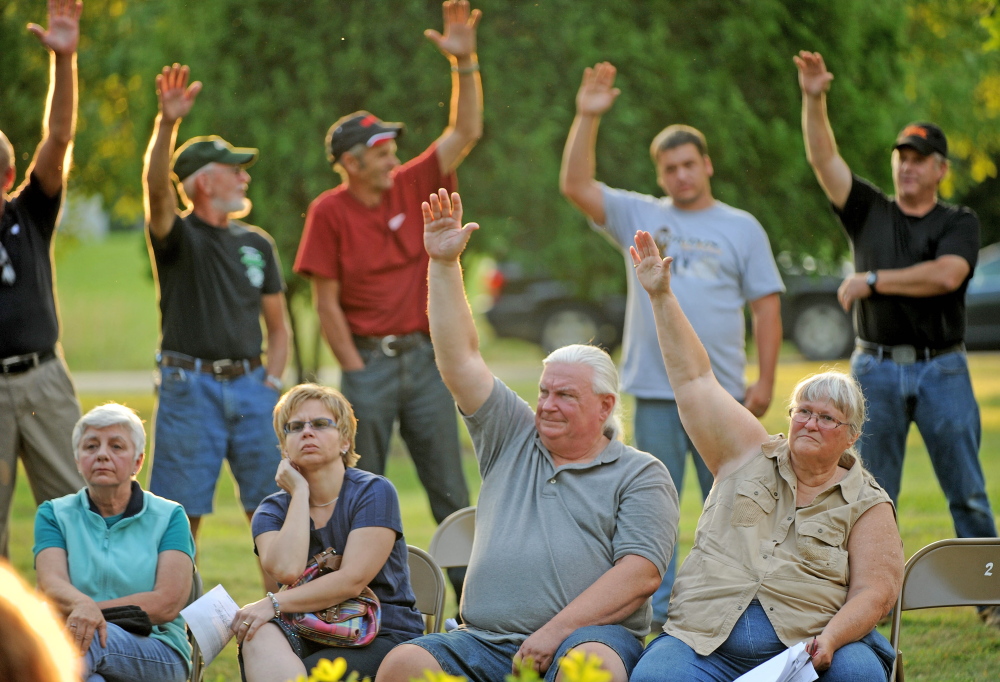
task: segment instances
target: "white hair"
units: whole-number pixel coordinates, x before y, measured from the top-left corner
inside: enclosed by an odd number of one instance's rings
[[[838,371],[828,371],[809,376],[803,379],[796,385],[791,394],[790,407],[794,409],[800,402],[829,400],[845,417],[854,436],[861,436],[866,418],[866,405],[864,395],[857,381],[849,374]],[[856,447],[852,445],[848,452],[858,457]]]
[[[181,191],[181,198],[184,204],[189,207],[193,205],[193,201],[197,187],[197,178],[206,173],[212,167],[218,165],[214,162],[209,162],[192,173],[179,183],[179,188]]]
[[[74,427],[72,434],[72,445],[75,458],[78,458],[78,449],[83,436],[87,428],[103,429],[112,426],[120,425],[125,427],[135,448],[135,460],[144,452],[146,437],[141,419],[133,409],[117,403],[109,403],[94,408],[80,418]]]
[[[592,390],[596,395],[612,395],[616,403],[603,424],[603,434],[611,440],[621,439],[623,434],[621,415],[622,411],[618,373],[613,361],[608,353],[602,349],[594,346],[582,344],[573,344],[554,350],[543,361],[543,366],[552,363],[577,364],[590,367],[593,373]]]

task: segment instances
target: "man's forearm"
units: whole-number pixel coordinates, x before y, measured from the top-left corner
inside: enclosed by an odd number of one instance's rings
[[[803,95],[802,102],[802,127],[807,159],[813,167],[824,164],[838,154],[834,135],[827,112],[826,93],[817,96]]]
[[[481,137],[483,125],[483,99],[481,78],[477,56],[472,56],[457,58],[453,64],[457,71],[453,71],[452,80],[452,96],[449,125],[454,127],[459,136],[466,144],[473,143]]]
[[[596,143],[600,120],[599,116],[578,114],[574,118],[564,149],[560,174],[560,189],[565,196],[587,213],[592,213],[587,203],[585,193],[596,180]]]
[[[163,238],[170,230],[176,211],[176,199],[170,177],[170,160],[175,144],[179,120],[168,121],[160,113],[155,120],[153,133],[147,150],[143,177],[146,206],[146,219],[150,232],[154,237]]]
[[[324,336],[342,371],[356,371],[364,368],[364,362],[359,353],[353,339],[349,325],[339,303],[335,304],[324,302],[318,306],[317,310]]]
[[[777,293],[756,301],[752,306],[754,339],[757,350],[759,373],[758,382],[773,388],[777,364],[783,336],[783,330],[780,311],[780,299]]]
[[[274,329],[269,329],[267,337],[267,367],[266,371],[267,375],[279,378],[283,376],[289,354],[290,338],[291,335],[287,324],[283,324]]]
[[[69,55],[53,53],[51,60],[51,77],[52,85],[48,99],[47,126],[47,135],[57,142],[67,146],[72,142],[74,136],[77,105],[77,58],[75,52]]]

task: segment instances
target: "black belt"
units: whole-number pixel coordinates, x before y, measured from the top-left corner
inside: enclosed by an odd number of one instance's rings
[[[259,356],[245,359],[224,359],[212,361],[204,360],[173,352],[164,352],[158,355],[158,365],[166,367],[172,367],[211,374],[218,379],[233,378],[247,374],[261,366],[262,362]]]
[[[899,364],[912,364],[918,361],[925,361],[944,354],[963,351],[965,348],[963,342],[945,348],[935,349],[924,347],[917,347],[910,345],[901,345],[889,346],[856,339],[856,350],[862,353],[879,357],[879,359],[888,358]]]
[[[405,335],[389,335],[381,337],[357,336],[353,337],[356,347],[360,350],[380,350],[389,358],[429,343],[429,336],[423,332],[413,332]]]
[[[56,358],[55,350],[50,348],[44,351],[13,356],[8,357],[0,360],[0,373],[5,375],[12,374],[21,374],[37,367],[44,363]]]

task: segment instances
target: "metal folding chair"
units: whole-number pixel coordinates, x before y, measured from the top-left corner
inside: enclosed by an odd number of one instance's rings
[[[893,614],[890,641],[896,653],[896,659],[890,679],[899,682],[903,680],[903,656],[899,646],[901,623],[901,612],[905,610],[959,606],[1000,605],[1000,538],[957,538],[938,541],[927,545],[912,556],[905,565],[902,586]]]
[[[455,567],[463,567],[468,565],[471,554],[475,531],[476,507],[472,506],[454,512],[444,519],[433,534],[428,551],[438,566],[444,569]]]
[[[188,678],[190,682],[201,682],[204,672],[204,661],[198,644],[192,633],[188,629],[188,639],[191,645],[191,670]],[[196,565],[194,565],[191,591],[187,604],[187,606],[202,596],[203,592],[203,584],[201,576]]]
[[[442,570],[428,553],[419,548],[408,545],[408,562],[411,586],[416,597],[416,609],[424,615],[425,629],[425,634],[440,632],[443,624],[443,615],[445,600],[445,583]]]

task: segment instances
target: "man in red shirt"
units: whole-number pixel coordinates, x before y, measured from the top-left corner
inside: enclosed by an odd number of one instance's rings
[[[468,505],[469,497],[461,465],[454,403],[435,366],[426,311],[428,258],[423,245],[422,201],[439,188],[456,189],[455,170],[482,134],[482,92],[476,50],[476,27],[482,13],[470,10],[467,0],[444,1],[444,36],[430,29],[425,33],[451,61],[453,91],[448,128],[425,152],[402,166],[396,154],[396,140],[403,131],[402,123],[385,123],[363,110],[339,119],[330,129],[327,138],[328,157],[343,181],[340,185],[319,195],[310,206],[294,269],[312,280],[313,294],[324,334],[343,372],[341,391],[353,406],[358,419],[356,451],[362,456],[357,466],[380,475],[384,472],[385,458],[396,419],[429,498],[434,518],[439,522],[454,511]],[[460,587],[460,574],[451,578]]]

